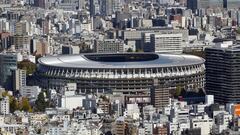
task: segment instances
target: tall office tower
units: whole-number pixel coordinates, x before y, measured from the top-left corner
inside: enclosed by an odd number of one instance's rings
[[[8,90],[12,90],[13,89],[12,86],[13,86],[12,83],[12,71],[17,69],[17,55],[14,53],[1,53],[0,56],[0,84],[1,86]]]
[[[223,0],[188,0],[187,2],[187,6],[188,8],[193,10],[194,12],[197,8],[198,9],[204,8],[202,9],[211,8],[223,8]]]
[[[182,45],[182,34],[152,34],[151,37],[151,44],[152,48],[154,48],[153,52],[166,53],[182,53],[183,48]]]
[[[10,48],[11,44],[10,40],[11,41],[10,33],[6,32],[2,32],[4,33],[0,33],[0,41],[1,39],[0,45],[0,49],[1,51],[6,49]]]
[[[12,79],[13,83],[13,90],[15,91],[19,91],[22,87],[26,86],[26,70],[16,69],[18,70],[14,70],[13,73],[13,81]]]
[[[94,16],[95,14],[95,5],[97,0],[90,0],[89,3],[90,16]]]
[[[0,21],[0,32],[9,32],[10,28],[9,27],[9,23],[6,18],[1,18]]]
[[[86,3],[85,2],[87,1],[83,0],[78,0],[78,8],[81,9],[85,9],[85,5]]]
[[[234,46],[230,44],[224,43],[222,44],[216,45],[210,48],[206,48],[205,50],[206,56],[206,63],[205,61],[206,69],[206,88],[207,94],[214,95],[215,101],[221,103],[239,103],[240,101],[240,82],[239,84],[240,76],[240,72],[239,74],[240,68],[240,47],[235,45],[236,46]]]
[[[101,7],[101,14],[107,16],[114,14],[113,13],[113,0],[101,0],[101,5],[100,3]]]
[[[19,21],[21,22],[17,22],[15,25],[15,35],[29,35],[31,33],[31,29],[30,24],[28,21]]]
[[[239,9],[240,7],[240,1],[238,0],[224,0],[224,8],[231,9]]]
[[[154,83],[150,91],[151,95],[151,104],[155,106],[153,107],[160,109],[167,105],[169,102],[169,98],[170,94],[169,93],[170,89],[168,85],[169,84],[159,84],[159,81],[156,79],[154,79]]]

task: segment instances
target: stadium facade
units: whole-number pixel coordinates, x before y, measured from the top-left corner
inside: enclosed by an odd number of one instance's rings
[[[199,57],[190,55],[159,54],[153,53],[117,53],[115,54],[91,54],[69,55],[51,56],[40,58],[36,75],[39,84],[44,88],[52,88],[59,89],[67,83],[76,82],[79,93],[102,92],[108,90],[117,93],[129,94],[144,93],[149,93],[154,79],[158,79],[160,83],[168,84],[172,88],[176,88],[178,85],[186,88],[204,88],[205,68],[204,64],[205,60]]]

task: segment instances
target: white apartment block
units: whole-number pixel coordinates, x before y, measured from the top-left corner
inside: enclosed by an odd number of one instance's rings
[[[7,96],[3,98],[0,102],[0,113],[5,115],[10,113],[10,108],[9,101],[9,97]]]
[[[151,37],[151,46],[153,46],[155,52],[160,53],[182,53],[183,49],[182,40],[182,34],[152,34]]]

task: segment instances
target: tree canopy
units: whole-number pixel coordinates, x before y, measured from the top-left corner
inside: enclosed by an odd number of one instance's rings
[[[31,62],[32,61],[26,60],[24,60],[18,63],[18,68],[21,69],[26,70],[27,71],[27,75],[32,74],[35,72],[37,67],[36,64]]]
[[[48,104],[45,100],[44,92],[40,92],[36,101],[35,102],[35,111],[42,112],[46,111],[45,110],[48,106]]]
[[[21,103],[21,110],[22,110],[26,112],[32,112],[32,109],[28,99],[25,97],[23,97],[21,101],[22,105]]]
[[[133,52],[133,49],[132,48],[128,48],[127,52]]]
[[[238,27],[236,31],[237,34],[240,34],[240,28]]]
[[[8,96],[9,97],[10,111],[12,113],[13,113],[17,110],[21,110],[27,112],[32,112],[32,108],[29,102],[28,98],[24,97],[19,100],[15,98],[15,97],[11,95],[6,91],[2,93],[3,98],[4,97]]]

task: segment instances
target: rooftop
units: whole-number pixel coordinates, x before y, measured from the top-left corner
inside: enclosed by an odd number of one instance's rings
[[[99,54],[94,53],[90,54],[70,55],[49,56],[41,58],[38,60],[40,64],[48,66],[56,67],[75,68],[129,68],[143,68],[162,67],[183,66],[198,64],[202,64],[205,60],[202,58],[196,56],[188,55],[165,54],[147,53],[125,53],[107,54],[109,53]]]

